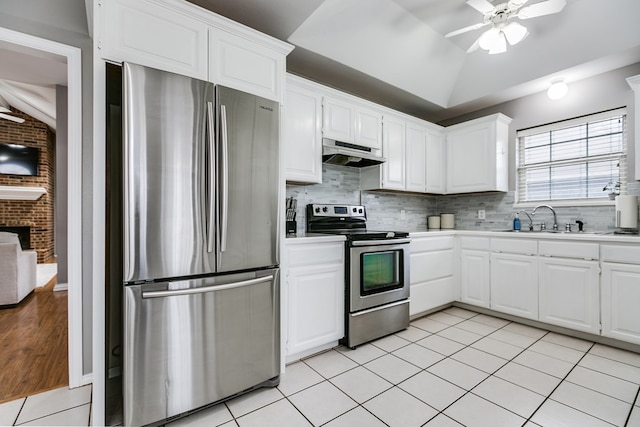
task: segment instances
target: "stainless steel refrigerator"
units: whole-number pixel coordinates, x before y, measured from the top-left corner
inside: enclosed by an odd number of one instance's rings
[[[123,280],[123,411],[125,426],[160,423],[253,388],[278,385],[280,370],[280,321],[278,253],[278,219],[279,159],[278,150],[279,106],[276,102],[206,82],[125,62],[123,66]]]

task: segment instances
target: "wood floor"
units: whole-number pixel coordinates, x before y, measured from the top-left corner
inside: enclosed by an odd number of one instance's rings
[[[14,308],[0,309],[0,403],[12,400],[48,390],[68,385],[68,358],[67,291],[53,292],[53,281],[46,286],[35,291]]]

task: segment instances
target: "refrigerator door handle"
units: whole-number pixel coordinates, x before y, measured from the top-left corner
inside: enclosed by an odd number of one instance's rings
[[[254,279],[222,285],[217,285],[198,288],[192,288],[171,290],[159,291],[152,291],[142,292],[142,298],[146,299],[149,298],[156,298],[186,295],[202,294],[203,293],[227,290],[273,281],[274,277],[273,275],[268,275],[270,276],[261,277]]]
[[[215,170],[216,161],[215,144],[214,108],[212,102],[207,102],[208,148],[209,154],[208,158],[207,177],[208,181],[207,208],[206,240],[207,252],[210,253],[214,251],[214,238],[215,216],[215,209],[214,205],[215,199],[215,187],[216,183]]]
[[[228,183],[229,179],[228,158],[228,129],[226,109],[225,105],[220,105],[221,123],[221,175],[222,185],[220,191],[221,205],[220,232],[219,231],[220,241],[219,252],[225,252],[227,244],[228,209]]]

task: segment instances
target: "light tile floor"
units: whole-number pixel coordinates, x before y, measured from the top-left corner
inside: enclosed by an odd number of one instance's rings
[[[528,426],[619,426],[640,427],[640,354],[590,342],[453,307],[412,322],[408,329],[359,347],[355,350],[339,347],[288,365],[278,388],[258,390],[169,424],[170,427],[231,426],[350,426]],[[90,386],[74,390],[57,390],[0,405],[0,425],[87,425],[90,415]]]

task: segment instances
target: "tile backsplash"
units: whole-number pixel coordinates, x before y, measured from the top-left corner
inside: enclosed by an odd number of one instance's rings
[[[516,210],[513,206],[515,195],[513,191],[505,193],[485,193],[441,196],[394,192],[360,191],[360,170],[356,168],[323,164],[323,183],[310,185],[286,185],[286,197],[295,197],[298,201],[297,224],[298,233],[305,230],[305,209],[307,204],[316,203],[353,204],[367,206],[367,227],[372,230],[423,231],[427,230],[427,216],[443,213],[455,213],[455,229],[490,230],[511,228],[513,218]],[[563,230],[566,223],[572,223],[575,229],[575,221],[580,220],[584,222],[585,231],[614,231],[614,205],[603,206],[573,207],[555,207],[559,228]],[[550,229],[553,222],[551,211],[539,210],[534,218],[534,225],[544,221]],[[640,182],[632,181],[627,185],[627,194],[640,196]],[[480,208],[486,211],[486,219],[482,220],[477,219],[477,212]],[[521,214],[522,227],[528,227],[529,221],[525,214]],[[404,219],[400,218],[404,210]]]

